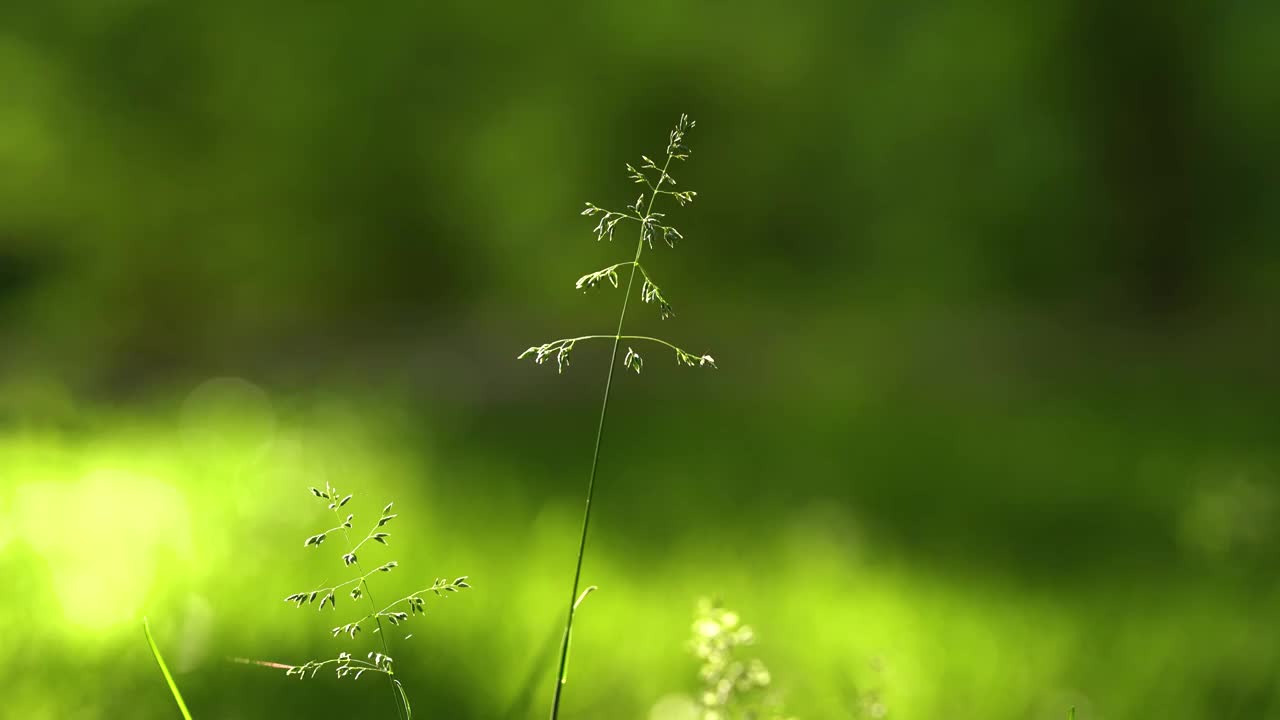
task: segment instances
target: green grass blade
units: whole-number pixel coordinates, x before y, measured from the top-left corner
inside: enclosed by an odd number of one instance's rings
[[[566,639],[565,646],[565,661],[560,680],[562,685],[568,682],[568,668],[571,651],[571,635]],[[573,606],[573,612],[576,613],[586,597],[599,588],[595,585],[591,585],[582,592]]]
[[[406,720],[412,720],[412,712],[409,700],[406,692],[402,684],[399,680],[392,679],[393,685],[398,692],[400,701],[402,702]]]
[[[146,618],[144,617],[143,624],[146,637],[152,653],[157,662],[179,708],[185,720],[192,720],[192,717],[167,666],[155,641]]]

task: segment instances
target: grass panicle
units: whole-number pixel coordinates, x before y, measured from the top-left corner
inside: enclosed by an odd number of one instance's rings
[[[691,650],[700,661],[699,676],[702,685],[698,696],[699,720],[795,720],[785,714],[780,695],[772,689],[772,674],[761,660],[755,658],[743,659],[740,650],[755,643],[756,634],[750,626],[743,624],[739,615],[715,602],[703,599],[699,604],[697,616],[692,628]]]
[[[341,557],[343,568],[352,568],[355,574],[343,582],[290,594],[283,600],[300,607],[315,605],[317,611],[336,610],[340,595],[347,602],[368,604],[369,612],[331,628],[330,633],[335,639],[344,636],[353,641],[368,628],[379,637],[378,649],[369,651],[362,659],[342,650],[333,658],[309,661],[295,666],[266,663],[255,663],[285,669],[287,675],[301,678],[313,678],[322,670],[332,670],[338,678],[358,679],[365,673],[385,675],[388,680],[399,716],[405,720],[413,716],[406,689],[395,675],[394,664],[383,622],[395,627],[426,611],[428,599],[441,599],[471,587],[466,575],[453,579],[437,578],[429,585],[380,607],[374,598],[369,581],[372,576],[390,572],[400,566],[396,560],[385,560],[365,572],[360,559],[367,549],[389,545],[390,534],[385,528],[398,517],[392,502],[387,504],[361,540],[352,544],[350,533],[356,522],[356,517],[345,509],[354,497],[327,484],[324,489],[310,488],[311,495],[326,504],[335,517],[336,526],[305,538],[304,548],[320,548],[329,538],[339,536],[343,542]]]
[[[656,211],[658,198],[666,198],[683,207],[693,202],[697,192],[677,188],[678,182],[671,172],[674,161],[686,161],[691,153],[685,143],[687,134],[696,124],[682,114],[669,136],[664,160],[660,163],[642,154],[639,164],[626,164],[629,179],[644,187],[637,199],[623,210],[606,209],[588,202],[581,214],[596,220],[595,239],[612,241],[619,226],[635,223],[638,237],[632,258],[583,275],[575,283],[576,288],[585,291],[607,284],[615,288],[621,287],[621,273],[626,272],[627,278],[615,331],[611,334],[592,334],[563,338],[527,348],[518,358],[532,358],[538,365],[554,359],[559,373],[569,366],[572,353],[578,344],[602,340],[612,345],[595,439],[573,581],[568,601],[550,717],[557,720],[566,678],[572,627],[579,599],[579,590],[603,434],[620,346],[625,340],[628,344],[621,366],[638,374],[644,369],[644,358],[631,344],[655,345],[673,354],[678,365],[715,368],[715,359],[707,353],[692,353],[666,340],[650,336],[623,334],[628,307],[639,274],[641,279],[639,295],[641,302],[655,307],[661,319],[673,317],[674,310],[666,295],[641,260],[646,249],[654,250],[656,238],[672,248],[684,237],[667,219],[666,213]]]

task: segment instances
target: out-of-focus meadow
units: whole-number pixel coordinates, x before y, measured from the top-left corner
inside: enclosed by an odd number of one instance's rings
[[[716,355],[719,370],[676,368],[659,355],[616,384],[583,580],[598,586],[576,622],[564,717],[676,720],[700,686],[688,641],[697,599],[718,596],[754,627],[775,685],[797,718],[1065,718],[1221,718],[1280,718],[1280,241],[1280,5],[1272,3],[1014,2],[942,4],[883,2],[332,4],[109,2],[0,4],[0,679],[5,717],[92,719],[177,716],[141,633],[147,615],[196,718],[392,717],[383,683],[321,676],[302,682],[230,657],[293,663],[375,643],[330,638],[337,616],[280,602],[287,593],[346,578],[336,553],[301,547],[330,517],[305,489],[328,481],[351,493],[358,519],[396,500],[393,544],[368,556],[401,564],[373,587],[388,595],[465,573],[475,586],[393,632],[393,654],[420,716],[483,719],[545,717],[608,349],[581,347],[565,374],[514,359],[527,346],[566,335],[613,330],[619,291],[575,292],[578,275],[629,257],[634,239],[597,243],[578,211],[585,200],[620,207],[634,198],[623,163],[658,153],[681,111],[698,120],[681,180],[699,202],[671,213],[687,240],[647,255],[679,314],[664,322],[642,305],[628,325]]]

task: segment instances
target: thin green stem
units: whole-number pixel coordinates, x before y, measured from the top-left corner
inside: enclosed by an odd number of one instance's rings
[[[367,582],[367,577],[357,559],[354,563],[361,575],[360,583],[364,588],[364,595],[368,600],[372,609],[375,613],[374,619],[377,626],[377,631],[382,647],[384,656],[390,656],[388,644],[381,623],[381,619],[377,614],[377,606]],[[402,685],[399,689],[391,671],[386,673],[393,696],[393,702],[396,708],[398,719],[406,720],[405,712],[402,708],[401,701],[405,694]],[[353,552],[348,530],[344,526],[343,531],[349,554]],[[404,703],[407,707],[407,698]],[[335,509],[335,514],[339,512]]]
[[[152,635],[147,618],[143,618],[144,631],[148,644],[181,713],[186,720],[192,720],[192,717]]]
[[[567,671],[567,664],[572,627],[578,598],[586,542],[588,535],[592,503],[599,462],[600,452],[619,346],[623,337],[622,333],[636,272],[645,244],[644,223],[642,219],[640,234],[620,312],[608,369],[594,447],[572,589],[569,598],[550,719],[557,720]],[[645,214],[646,218],[651,212],[660,187],[667,176],[667,171],[673,155],[669,152],[663,167],[660,178],[652,193]]]
[[[451,583],[444,585],[435,585],[416,591],[393,602],[380,610],[362,617],[350,624],[358,625],[371,618],[389,615],[388,611],[392,608],[400,604],[434,591],[444,590],[450,587],[460,587]]]
[[[658,343],[666,346],[676,351],[685,352],[680,348],[667,341],[661,339],[648,336],[632,335],[623,335],[620,339],[629,340],[643,340]]]
[[[662,339],[649,336],[635,335],[611,335],[595,334],[562,339],[549,343],[553,346],[560,343],[575,343],[579,341],[596,339],[617,340],[639,340],[648,341],[660,344],[679,352],[687,352],[671,343]]]
[[[656,286],[657,284],[653,281],[644,268],[640,263],[636,262],[635,264],[646,281],[647,281],[652,285]]]
[[[349,549],[349,553],[355,553],[366,543],[371,540],[373,540],[378,528],[382,526],[382,523],[377,524],[367,533],[365,538],[353,547]]]
[[[380,567],[339,584],[322,588],[318,588],[312,592],[319,593],[336,593],[337,590],[346,586],[363,582],[369,576],[381,570],[383,566]],[[359,573],[362,569],[358,563],[355,564]],[[305,591],[302,595],[308,595]]]
[[[348,664],[356,666],[363,671],[368,671],[386,674],[390,674],[387,670],[371,663],[353,658],[346,660]],[[343,661],[336,658],[311,663],[309,667],[316,669],[324,667],[328,665],[342,663]]]

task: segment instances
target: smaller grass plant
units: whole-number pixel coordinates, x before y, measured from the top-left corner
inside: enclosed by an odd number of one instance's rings
[[[366,548],[373,549],[374,545],[387,545],[391,534],[384,529],[399,516],[393,510],[394,503],[387,504],[361,540],[352,544],[350,532],[356,522],[355,515],[346,511],[353,498],[326,483],[325,489],[310,488],[311,495],[327,505],[337,521],[335,526],[306,538],[304,548],[320,549],[330,537],[340,537],[343,541],[341,559],[344,568],[352,568],[356,574],[347,581],[291,594],[283,599],[300,607],[314,605],[321,612],[327,607],[336,612],[339,594],[353,603],[366,602],[370,611],[354,619],[332,627],[330,632],[334,639],[344,635],[350,641],[371,626],[379,641],[379,649],[369,651],[363,659],[343,650],[332,658],[308,661],[301,665],[292,666],[274,663],[256,663],[286,670],[287,675],[302,678],[314,677],[323,669],[332,669],[338,678],[358,679],[367,672],[386,676],[395,698],[398,716],[406,720],[413,717],[408,694],[396,674],[383,622],[397,626],[426,611],[428,598],[443,598],[470,587],[466,575],[455,579],[437,578],[428,586],[410,593],[380,608],[370,587],[370,577],[391,571],[399,566],[396,560],[386,560],[366,572],[360,559]]]
[[[692,628],[691,651],[702,663],[698,674],[703,685],[698,696],[699,720],[795,720],[786,714],[781,696],[772,686],[772,675],[763,662],[756,658],[742,658],[742,650],[755,642],[756,634],[749,625],[743,624],[739,615],[716,602],[705,599],[699,602],[697,616]]]

